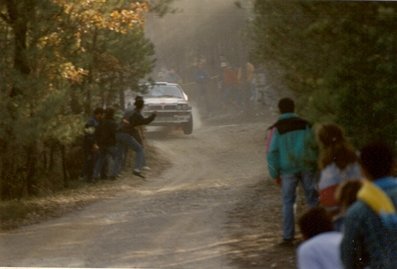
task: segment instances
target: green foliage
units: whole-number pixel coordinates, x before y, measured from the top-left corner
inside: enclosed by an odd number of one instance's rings
[[[92,78],[91,86],[94,86],[99,95],[105,97],[101,102],[111,106],[116,99],[120,90],[137,87],[141,79],[151,72],[154,65],[154,49],[152,45],[144,36],[142,31],[133,30],[127,34],[121,34],[112,32],[107,30],[98,31],[98,37],[96,42],[96,48],[93,53],[94,55],[91,65]]]
[[[0,48],[2,52],[0,65],[0,199],[9,199],[37,193],[40,178],[64,174],[66,182],[67,173],[65,165],[68,152],[74,151],[72,147],[81,135],[86,114],[82,113],[84,107],[87,113],[91,113],[91,107],[102,105],[111,105],[118,100],[119,92],[138,83],[138,81],[152,70],[154,62],[152,45],[144,36],[140,23],[141,13],[133,9],[146,1],[93,1],[79,0],[73,1],[53,0],[0,1]],[[166,12],[168,0],[162,0],[158,6],[159,11]],[[124,8],[126,12],[117,12]]]
[[[382,139],[394,144],[396,137],[397,124],[396,120],[397,110],[395,105],[397,97],[394,93],[397,86],[396,74],[397,62],[395,50],[397,43],[397,37],[391,34],[397,26],[397,4],[392,2],[344,2],[302,1],[256,1],[255,8],[256,17],[252,27],[255,44],[254,54],[260,63],[265,64],[274,61],[281,65],[286,74],[285,78],[290,89],[298,93],[301,110],[306,116],[318,121],[335,121],[345,127],[358,146],[374,139]]]
[[[175,0],[150,0],[149,3],[151,7],[151,12],[152,12],[160,16],[161,17],[169,13],[173,13],[177,12],[177,10],[176,8],[172,8],[171,5]]]

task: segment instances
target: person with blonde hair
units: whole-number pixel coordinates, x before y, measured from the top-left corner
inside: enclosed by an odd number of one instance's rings
[[[351,144],[346,139],[343,129],[335,124],[331,123],[321,125],[317,130],[317,138],[320,150],[319,159],[320,178],[318,183],[320,204],[330,211],[338,211],[338,203],[335,197],[336,190],[341,183],[348,180],[360,180],[362,176],[357,154]]]

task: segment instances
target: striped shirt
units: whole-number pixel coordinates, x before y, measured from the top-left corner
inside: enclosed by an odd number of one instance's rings
[[[362,176],[361,171],[359,164],[356,162],[348,165],[344,170],[340,169],[334,162],[325,167],[321,172],[319,183],[320,203],[324,206],[332,207],[337,205],[335,198],[335,192],[339,184],[347,180],[360,180]]]

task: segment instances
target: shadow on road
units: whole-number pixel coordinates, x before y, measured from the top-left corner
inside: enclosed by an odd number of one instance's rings
[[[264,182],[262,181],[247,188],[247,194],[241,197],[250,197],[249,199],[243,200],[237,203],[235,208],[229,212],[228,221],[225,225],[226,232],[231,239],[229,255],[229,260],[240,268],[248,269],[255,268],[296,268],[295,263],[295,247],[285,247],[277,246],[281,238],[281,217],[279,192],[271,182]]]

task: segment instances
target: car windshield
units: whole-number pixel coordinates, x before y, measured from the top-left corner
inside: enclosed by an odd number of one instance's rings
[[[153,87],[149,88],[148,92],[143,96],[148,97],[168,97],[179,98],[183,98],[183,95],[181,91],[177,86],[163,85],[154,85]]]

